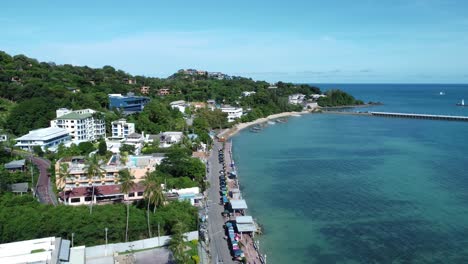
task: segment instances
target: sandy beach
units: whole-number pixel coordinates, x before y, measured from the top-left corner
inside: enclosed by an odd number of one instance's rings
[[[267,122],[267,121],[290,116],[307,114],[311,113],[316,109],[311,109],[313,110],[307,110],[300,112],[285,112],[268,116],[264,118],[260,118],[255,120],[251,122],[241,123],[235,125],[231,128],[223,131],[219,134],[218,133],[218,137],[223,137],[227,139],[233,136],[239,132],[240,131],[251,126]]]

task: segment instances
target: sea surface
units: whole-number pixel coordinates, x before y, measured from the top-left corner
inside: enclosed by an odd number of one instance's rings
[[[361,116],[311,114],[300,117],[291,117],[287,123],[270,125],[259,133],[252,133],[246,130],[233,137],[233,152],[238,170],[241,189],[249,207],[248,212],[262,225],[264,233],[260,238],[260,248],[267,256],[267,264],[316,263],[468,263],[468,122],[405,119]],[[462,115],[468,116],[468,107],[462,108],[454,105],[463,98],[468,99],[468,85],[342,85],[317,85],[322,88],[340,88],[365,101],[379,101],[385,104],[369,110],[439,114]]]

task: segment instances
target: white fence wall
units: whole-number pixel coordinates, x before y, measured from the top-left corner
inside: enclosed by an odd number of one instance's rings
[[[158,247],[163,246],[168,244],[171,236],[161,236],[160,238],[156,237],[148,239],[141,240],[124,243],[119,243],[104,245],[90,247],[86,247],[86,258],[91,258],[102,257],[106,255],[108,256],[112,256],[114,252],[122,252],[134,250],[138,250],[148,248]],[[188,241],[195,240],[199,240],[198,231],[187,232],[186,235]]]

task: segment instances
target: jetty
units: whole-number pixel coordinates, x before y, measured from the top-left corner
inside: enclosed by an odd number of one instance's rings
[[[330,114],[351,115],[370,116],[385,117],[398,118],[421,119],[439,120],[450,121],[461,121],[468,122],[468,116],[463,116],[441,115],[424,114],[408,113],[386,112],[367,112],[335,111],[322,111],[322,113]]]

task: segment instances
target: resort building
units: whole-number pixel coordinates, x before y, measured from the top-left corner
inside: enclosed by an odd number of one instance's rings
[[[135,133],[135,124],[133,123],[129,123],[124,119],[119,119],[119,120],[112,122],[112,138],[117,139],[126,139],[130,134]]]
[[[145,105],[150,101],[149,97],[140,96],[136,96],[132,93],[129,93],[125,96],[121,94],[109,94],[109,109],[118,109],[122,110],[125,114],[130,114],[143,111]]]
[[[87,109],[77,110],[73,111],[66,108],[61,108],[56,111],[56,118],[50,122],[51,127],[65,129],[70,135],[73,142],[77,143],[87,141],[93,141],[106,136],[105,135],[106,130],[104,117],[99,115],[101,114],[96,111],[91,109]]]
[[[170,105],[172,109],[176,109],[183,113],[185,113],[185,110],[187,106],[186,102],[184,100],[180,100],[178,101],[174,101],[170,103]]]
[[[60,192],[59,195],[60,199],[64,204],[69,205],[77,206],[78,205],[87,205],[93,202],[93,204],[106,204],[124,201],[125,200],[140,200],[144,198],[143,194],[144,192],[144,186],[137,184],[129,191],[128,195],[123,193],[122,193],[120,184],[114,184],[116,185],[95,186],[94,191],[94,197],[93,194],[92,187],[78,187],[73,189]]]
[[[15,146],[20,148],[23,150],[32,151],[35,146],[41,147],[44,151],[48,149],[53,151],[57,148],[59,144],[64,143],[68,143],[71,139],[69,133],[66,129],[55,127],[49,127],[30,131],[27,135],[22,136],[16,139],[17,144],[16,142]]]
[[[63,158],[56,162],[55,167],[56,175],[60,175],[60,165],[66,163],[68,166],[67,177],[56,177],[56,184],[57,188],[61,189],[70,190],[78,187],[99,186],[119,184],[119,171],[125,168],[124,166],[120,165],[112,165],[102,164],[101,167],[102,171],[101,175],[96,175],[91,178],[88,178],[88,174],[87,172],[88,166],[85,162],[84,157],[73,157],[71,158]]]
[[[243,109],[238,107],[224,106],[220,108],[221,111],[228,114],[228,122],[232,122],[239,118],[241,118],[243,114]]]
[[[305,98],[305,95],[301,94],[293,94],[288,97],[288,100],[289,104],[302,104]]]

